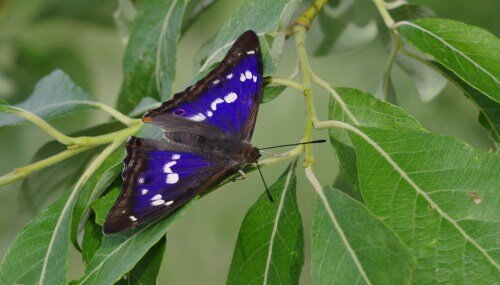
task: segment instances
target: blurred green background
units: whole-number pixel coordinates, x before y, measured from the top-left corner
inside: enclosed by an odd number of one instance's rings
[[[30,95],[37,80],[56,68],[62,69],[79,85],[100,101],[114,106],[122,79],[121,65],[124,48],[115,27],[112,15],[118,5],[116,0],[30,0],[0,1],[0,97],[13,104],[22,101]],[[167,251],[158,284],[221,284],[225,282],[240,224],[247,210],[265,190],[259,177],[253,173],[247,180],[229,184],[198,201],[168,234]],[[488,150],[491,146],[486,133],[477,121],[477,110],[455,87],[448,85],[438,97],[427,103],[422,103],[409,76],[396,67],[393,71],[393,80],[400,106],[413,115],[430,131],[457,137],[478,148]],[[311,58],[311,64],[316,73],[335,86],[355,87],[373,93],[382,77],[388,52],[378,37],[368,44],[347,52]],[[255,146],[267,146],[300,141],[305,116],[303,97],[296,92],[288,90],[274,101],[261,106],[253,141]],[[180,90],[194,76],[197,69],[193,62],[197,50],[216,33],[241,1],[219,0],[199,18],[181,39],[174,90]],[[500,24],[497,13],[500,9],[500,2],[496,0],[469,1],[465,0],[442,1],[422,0],[411,3],[424,3],[433,9],[439,17],[454,19],[485,28],[498,36],[500,32]],[[0,174],[6,173],[15,167],[27,164],[38,148],[51,139],[30,125],[0,130]],[[21,182],[0,188],[0,257],[4,255],[10,243],[33,216],[31,209],[23,209],[19,194]],[[298,171],[298,197],[305,229],[306,257],[302,278],[304,284],[310,284],[309,254],[311,219],[315,201],[314,191],[306,182],[302,172]],[[331,184],[338,172],[333,151],[328,144],[315,146],[318,176],[323,184]],[[108,117],[96,110],[53,121],[55,126],[67,133],[104,122]],[[296,62],[293,43],[288,41],[278,74],[285,77],[293,71]],[[322,89],[314,88],[319,118],[327,118],[327,95]],[[286,167],[286,162],[266,168],[264,172],[268,185],[272,183]],[[78,255],[74,253],[70,264],[70,278],[78,278],[82,273],[82,264]],[[319,27],[316,23],[309,32],[311,47],[322,37]],[[316,138],[327,138],[326,133],[315,133]],[[367,8],[373,4],[368,0],[363,0]]]

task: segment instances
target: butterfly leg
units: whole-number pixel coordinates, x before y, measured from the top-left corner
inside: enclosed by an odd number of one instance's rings
[[[240,177],[237,177],[236,180],[243,180],[247,178],[246,174],[240,169],[241,170],[238,170],[239,175],[240,173]]]

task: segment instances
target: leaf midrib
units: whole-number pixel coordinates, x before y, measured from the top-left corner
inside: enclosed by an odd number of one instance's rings
[[[263,284],[266,285],[267,283],[268,276],[271,263],[271,259],[273,251],[273,246],[275,237],[278,231],[278,226],[282,211],[289,184],[293,171],[293,166],[291,165],[283,188],[281,197],[280,198],[280,202],[278,206],[278,210],[275,217],[274,222],[273,229],[271,235],[266,263],[264,275]]]

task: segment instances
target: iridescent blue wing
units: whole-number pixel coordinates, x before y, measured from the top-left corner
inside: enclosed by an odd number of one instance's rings
[[[204,191],[231,172],[231,160],[226,157],[212,154],[194,152],[186,147],[178,144],[171,144],[159,141],[131,137],[126,145],[127,155],[123,162],[125,166],[122,175],[124,181],[120,195],[108,215],[103,227],[104,233],[113,233],[132,228],[142,223],[156,219],[171,213],[191,199]]]
[[[263,71],[261,54],[257,35],[252,31],[247,31],[238,38],[219,65],[202,79],[186,89],[185,91],[175,94],[172,99],[162,104],[159,108],[148,111],[143,118],[144,122],[152,123],[161,127],[167,138],[174,132],[188,132],[215,139],[230,139],[240,141],[245,140],[249,141],[252,135],[259,106]]]

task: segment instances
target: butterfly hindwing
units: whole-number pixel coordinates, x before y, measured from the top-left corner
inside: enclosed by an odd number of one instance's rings
[[[230,171],[230,163],[225,157],[196,153],[183,146],[159,141],[131,137],[126,145],[127,155],[124,161],[125,167],[123,172],[124,182],[120,195],[107,217],[103,229],[104,233],[111,233],[134,227],[143,223],[171,213],[223,177]]]
[[[198,133],[202,135],[228,138],[240,140],[250,140],[254,127],[259,105],[262,82],[262,59],[257,35],[252,31],[247,31],[236,40],[234,44],[220,64],[205,77],[182,92],[175,94],[172,99],[162,104],[159,108],[147,112],[143,120],[159,125],[168,139],[170,132],[185,132]]]

